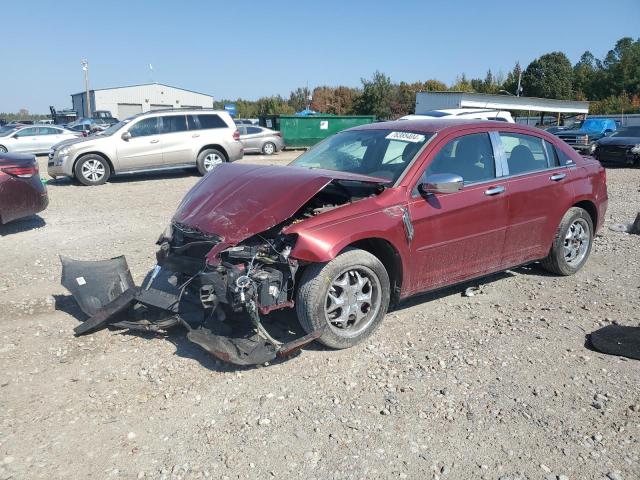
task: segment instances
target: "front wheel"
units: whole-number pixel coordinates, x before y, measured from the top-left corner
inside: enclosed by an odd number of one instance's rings
[[[111,170],[107,161],[101,156],[93,154],[89,154],[79,159],[76,164],[74,169],[75,177],[81,184],[88,186],[94,186],[104,184],[109,178],[111,174]]]
[[[357,249],[348,249],[327,263],[313,264],[307,267],[303,273],[296,299],[296,309],[302,327],[309,333],[321,329],[325,330],[318,340],[325,345],[337,349],[349,348],[369,337],[380,324],[387,311],[390,297],[390,283],[386,269],[378,258],[366,251]]]
[[[0,146],[0,153],[6,153],[8,152],[7,148],[1,145]]]
[[[204,175],[212,170],[217,166],[227,161],[226,157],[223,153],[216,149],[205,149],[198,155],[197,162],[197,168],[200,175]]]
[[[565,276],[572,275],[582,268],[589,256],[592,247],[594,230],[593,222],[588,212],[578,207],[572,207],[565,214],[559,225],[549,254],[541,263],[542,267],[553,273]]]

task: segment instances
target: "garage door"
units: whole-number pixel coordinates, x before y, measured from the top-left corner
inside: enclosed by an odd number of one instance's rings
[[[156,110],[163,109],[174,108],[170,105],[156,104],[151,104],[150,106],[150,110]]]
[[[142,112],[142,104],[124,104],[118,103],[118,119],[125,119],[131,116]]]

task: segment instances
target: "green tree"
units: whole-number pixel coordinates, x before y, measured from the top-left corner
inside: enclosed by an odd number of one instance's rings
[[[473,92],[475,91],[472,84],[470,80],[468,80],[465,73],[461,73],[463,74],[455,79],[457,80],[450,86],[449,90],[453,91],[464,92]]]
[[[291,92],[289,97],[288,104],[295,112],[300,111],[306,109],[309,103],[309,98],[311,97],[311,93],[308,87],[300,87],[295,90]]]
[[[378,71],[376,71],[370,80],[362,78],[362,92],[354,106],[358,114],[373,114],[379,119],[387,119],[391,117],[391,104],[393,89],[390,77]]]
[[[525,95],[534,97],[564,99],[570,99],[572,96],[572,89],[573,69],[571,63],[565,54],[561,52],[554,52],[545,54],[530,63],[524,72],[522,78],[522,84]]]

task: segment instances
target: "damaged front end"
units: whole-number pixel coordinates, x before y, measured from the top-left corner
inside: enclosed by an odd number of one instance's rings
[[[179,225],[174,226],[159,239],[160,248],[157,254],[158,264],[147,276],[141,287],[135,287],[124,256],[97,262],[77,261],[62,257],[62,283],[72,294],[89,319],[74,329],[77,335],[90,333],[108,326],[151,332],[162,332],[174,326],[183,325],[187,330],[187,338],[221,360],[238,365],[254,365],[289,356],[321,335],[319,330],[288,342],[277,341],[262,324],[261,315],[279,309],[293,306],[293,283],[298,266],[296,261],[287,257],[291,247],[286,236],[270,240],[251,239],[241,245],[225,249],[219,256],[220,262],[216,265],[206,264],[206,254],[223,239]],[[248,321],[238,322],[240,314]]]
[[[157,264],[147,276],[140,287],[134,285],[124,257],[95,262],[77,261],[62,257],[62,283],[72,294],[81,308],[90,318],[74,330],[78,336],[108,326],[153,332],[162,332],[179,324],[187,329],[187,338],[223,361],[239,365],[255,365],[288,356],[322,335],[321,329],[287,342],[278,341],[263,325],[260,317],[273,311],[294,306],[295,283],[300,265],[291,255],[296,239],[295,235],[286,233],[286,227],[347,203],[378,194],[383,190],[380,179],[318,170],[283,167],[225,164],[203,178],[187,195],[180,205],[171,224],[158,240]]]

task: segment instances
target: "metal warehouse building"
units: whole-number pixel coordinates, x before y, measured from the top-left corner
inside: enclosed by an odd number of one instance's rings
[[[213,96],[158,83],[89,90],[92,117],[96,110],[106,110],[119,119],[123,119],[135,114],[152,110],[168,108],[213,108]],[[72,95],[72,109],[76,111],[80,117],[86,116],[86,91]]]

